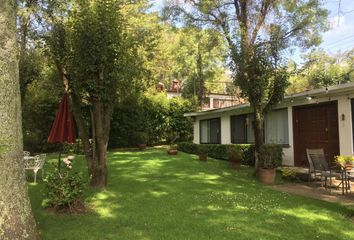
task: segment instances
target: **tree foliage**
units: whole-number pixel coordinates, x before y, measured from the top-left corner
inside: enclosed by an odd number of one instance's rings
[[[116,105],[112,121],[112,127],[110,139],[110,147],[136,147],[141,141],[140,136],[142,132],[146,136],[146,140],[149,145],[152,145],[163,142],[184,141],[188,141],[192,139],[193,129],[193,125],[191,121],[183,116],[184,113],[197,110],[197,106],[196,102],[179,98],[167,99],[164,93],[147,93],[143,95],[133,95],[127,98],[122,102]]]
[[[244,97],[248,99],[255,113],[255,120],[254,124],[255,136],[256,160],[262,144],[264,144],[263,129],[265,112],[269,110],[282,99],[287,82],[287,77],[284,64],[280,61],[281,51],[293,46],[309,47],[320,43],[320,31],[325,30],[325,19],[328,12],[322,8],[319,0],[295,1],[288,1],[284,0],[278,1],[264,0],[250,1],[236,0],[231,2],[222,0],[188,0],[173,4],[168,7],[173,16],[177,16],[181,13],[188,23],[196,23],[218,30],[224,37],[228,44],[231,63],[235,83],[239,86]]]
[[[289,63],[289,72],[293,74],[290,79],[291,85],[287,91],[289,94],[314,88],[327,87],[333,85],[350,82],[354,81],[354,49],[341,53],[335,55],[331,55],[322,50],[314,50],[304,56],[305,63],[299,67],[294,63]]]

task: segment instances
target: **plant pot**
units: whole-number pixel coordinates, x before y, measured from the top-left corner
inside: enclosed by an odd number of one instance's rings
[[[347,170],[351,170],[353,168],[353,164],[349,163],[346,163],[344,166],[345,169]]]
[[[168,152],[167,153],[170,155],[177,155],[178,151],[177,149],[170,149],[166,151]]]
[[[202,161],[207,161],[207,154],[206,153],[202,153],[200,154],[199,155],[199,160]]]
[[[229,163],[231,168],[234,169],[239,169],[241,164],[240,159],[236,157],[229,157]]]
[[[240,164],[241,166],[240,162],[234,161],[229,161],[230,167],[230,168],[235,169],[240,169]]]
[[[145,150],[147,146],[146,144],[140,144],[138,145],[139,149],[140,150]]]
[[[264,184],[269,185],[270,185],[274,184],[275,180],[276,173],[276,169],[274,168],[270,169],[264,168],[259,168],[258,173],[259,180]]]

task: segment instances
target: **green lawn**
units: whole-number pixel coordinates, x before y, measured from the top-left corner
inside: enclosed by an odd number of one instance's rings
[[[245,168],[237,171],[228,169],[227,162],[214,160],[203,162],[198,162],[196,156],[180,153],[176,156],[168,156],[164,150],[158,149],[151,149],[144,152],[113,152],[109,154],[109,184],[107,190],[102,192],[87,191],[87,203],[93,207],[93,212],[85,215],[56,215],[42,209],[42,182],[36,185],[30,184],[30,194],[34,212],[44,239],[52,240],[59,239],[75,240],[134,239],[164,239],[168,240],[177,239],[185,240],[190,239],[202,240],[207,239],[273,239],[304,239],[308,240],[317,239],[354,239],[354,223],[348,220],[348,216],[353,214],[353,210],[338,205],[277,192],[264,187],[253,178],[251,169]],[[86,171],[84,158],[76,158],[76,170]]]

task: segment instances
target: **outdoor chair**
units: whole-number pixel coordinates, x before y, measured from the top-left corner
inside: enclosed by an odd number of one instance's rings
[[[28,170],[32,170],[34,174],[34,183],[36,183],[37,173],[40,169],[42,172],[42,179],[43,177],[44,171],[43,167],[45,162],[46,156],[46,154],[39,154],[41,155],[37,155],[32,158],[29,158],[25,160],[25,169]]]
[[[23,156],[25,157],[29,157],[30,156],[30,152],[28,151],[23,151]]]
[[[307,156],[309,167],[309,168],[308,180],[309,184],[312,178],[313,175],[315,179],[314,168],[312,161],[310,157],[310,154],[319,154],[324,156],[325,158],[325,154],[323,149],[322,148],[320,149],[306,149]]]
[[[327,190],[327,181],[329,178],[330,184],[330,188],[332,185],[332,178],[334,178],[341,179],[342,175],[342,173],[335,170],[331,168],[326,160],[326,159],[324,154],[313,154],[311,153],[309,154],[313,169],[315,183],[318,177],[320,178],[321,184],[324,180],[324,185]]]

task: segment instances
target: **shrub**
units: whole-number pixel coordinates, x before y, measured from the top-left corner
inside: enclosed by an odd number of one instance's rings
[[[137,94],[128,97],[121,102],[115,105],[115,110],[112,117],[111,129],[109,143],[109,148],[124,147],[134,147],[141,143],[139,139],[139,132],[146,132],[146,143],[152,145],[163,142],[174,143],[175,141],[190,141],[193,135],[193,123],[187,118],[183,116],[185,112],[196,110],[196,104],[192,101],[179,98],[168,99],[163,92],[158,94],[147,94],[141,95]]]
[[[197,147],[198,145],[193,143],[187,142],[181,142],[177,144],[177,149],[180,151],[191,154],[196,154],[198,153],[198,149]]]
[[[60,173],[57,168],[56,170],[44,179],[45,185],[44,193],[46,198],[46,205],[56,211],[66,211],[75,212],[82,211],[84,208],[83,199],[82,201],[83,196],[84,184],[81,174],[71,172],[72,165],[70,159],[67,158],[62,160],[65,164],[66,168],[62,168]]]
[[[287,180],[288,181],[293,181],[297,180],[297,174],[295,170],[290,168],[282,168],[281,171],[283,179]]]
[[[255,161],[254,154],[254,146],[250,144],[196,144],[188,142],[182,142],[177,145],[179,151],[180,151],[192,154],[197,154],[201,151],[205,152],[211,157],[216,159],[229,160],[229,156],[231,151],[237,152],[241,153],[242,160],[242,164],[252,166],[254,166]]]
[[[273,144],[265,144],[261,146],[260,151],[260,166],[264,168],[275,168],[281,165],[282,161],[283,150],[281,145]]]
[[[83,155],[84,153],[83,143],[82,143],[81,139],[76,139],[75,143],[71,144],[68,143],[64,143],[63,148],[63,153],[68,154],[74,154]]]

